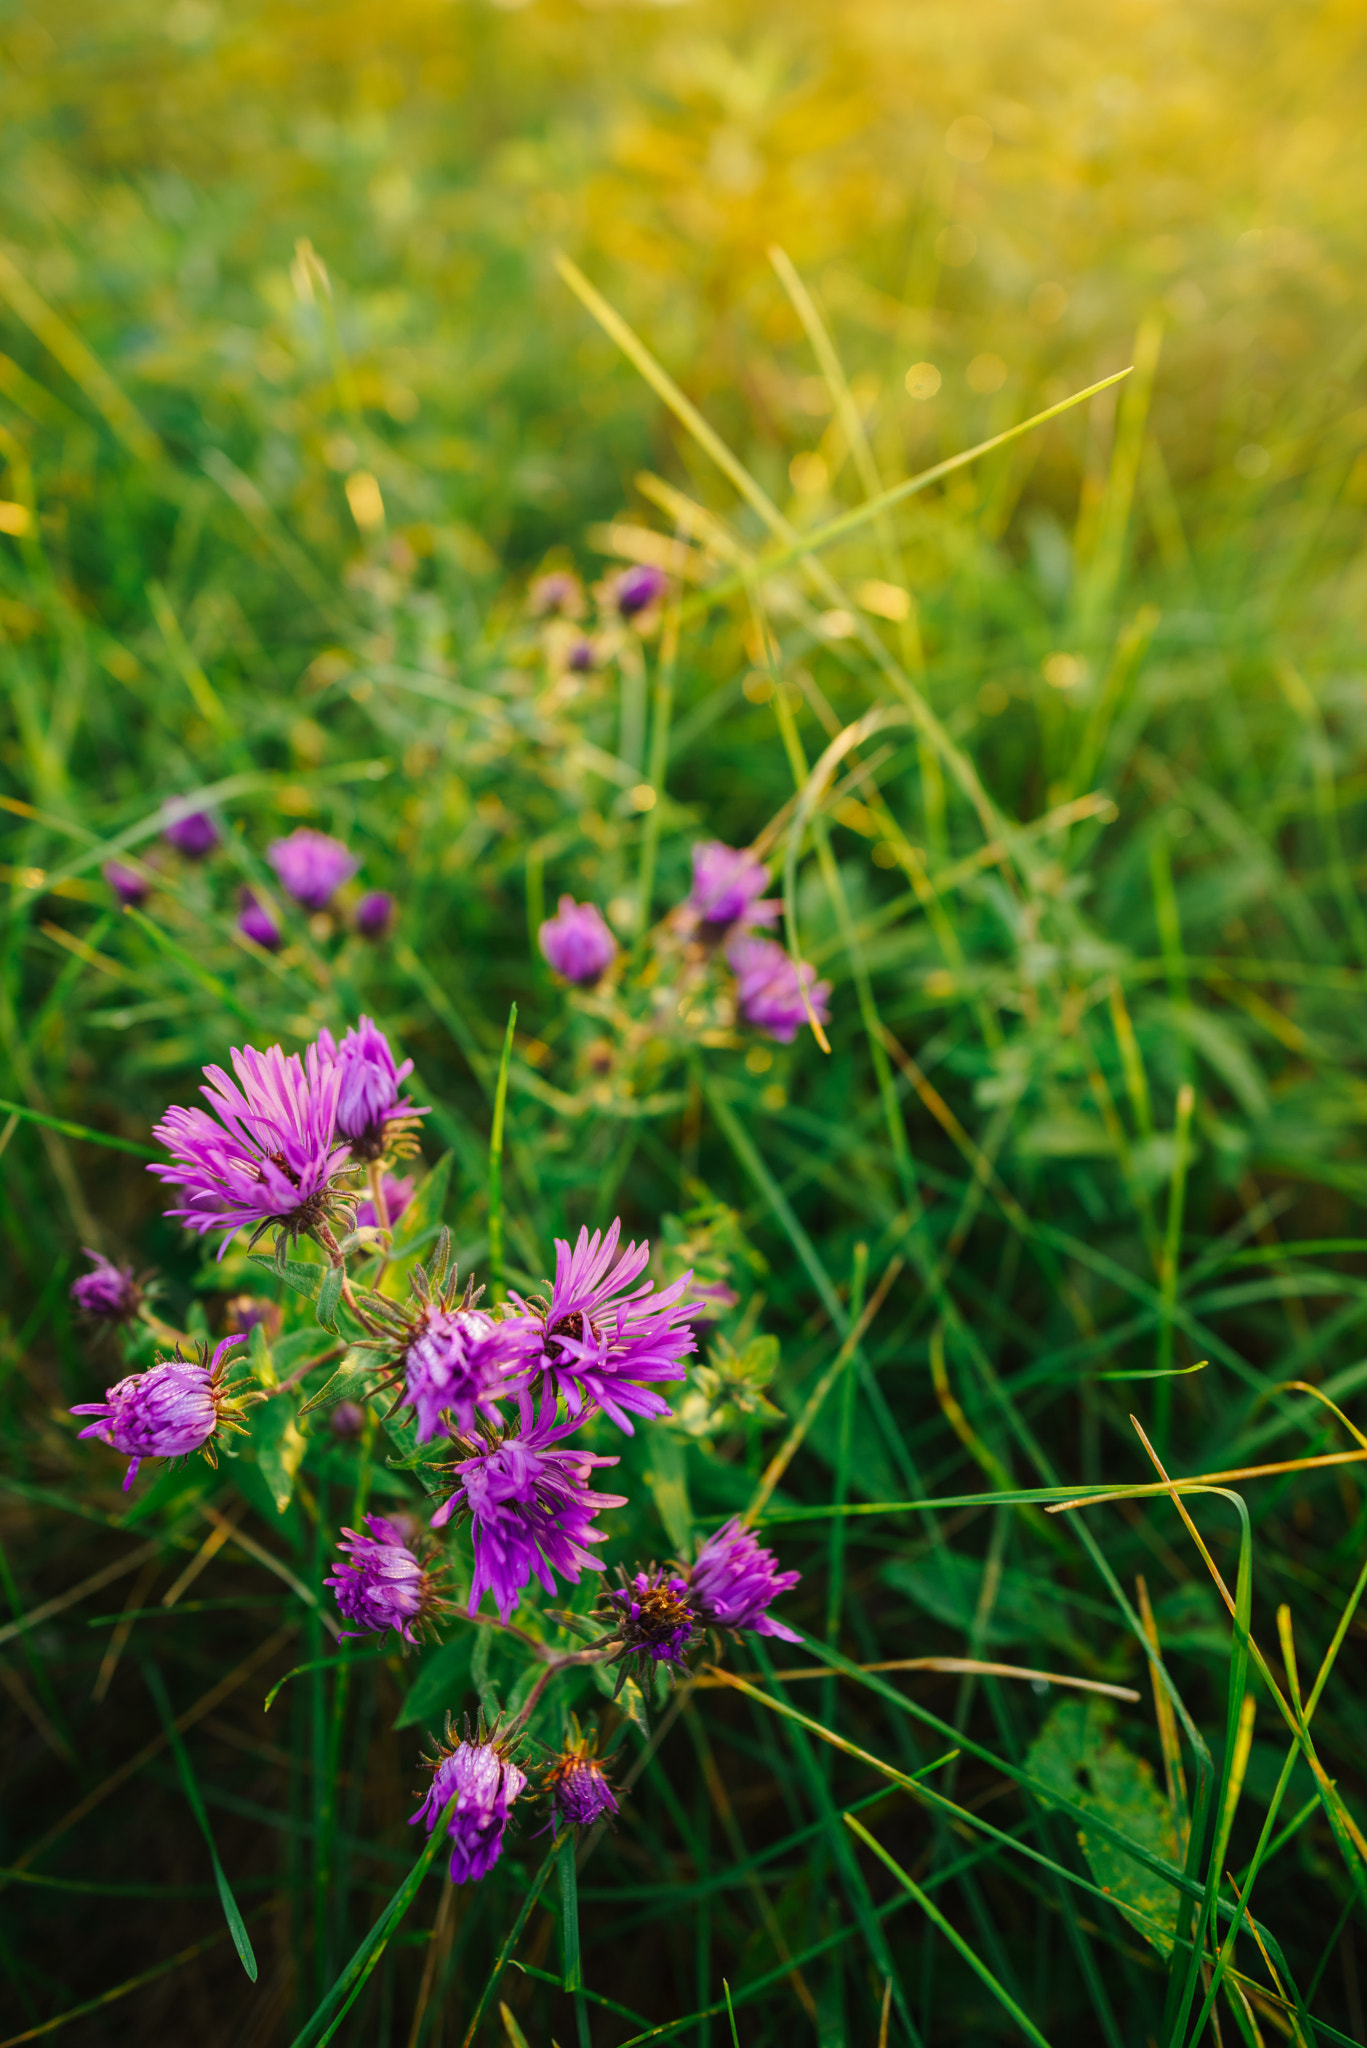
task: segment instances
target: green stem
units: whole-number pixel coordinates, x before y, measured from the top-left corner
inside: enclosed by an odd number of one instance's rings
[[[502,1161],[506,1099],[517,1006],[514,1002],[510,1007],[496,1085],[490,1141],[488,1171],[488,1248],[491,1302],[498,1302],[504,1299],[503,1263],[504,1254]]]

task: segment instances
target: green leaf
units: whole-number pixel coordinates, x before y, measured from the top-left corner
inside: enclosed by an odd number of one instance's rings
[[[263,1388],[273,1388],[279,1384],[279,1376],[273,1360],[264,1322],[258,1322],[251,1329],[247,1357],[253,1375]]]
[[[336,1333],[337,1329],[337,1314],[341,1302],[345,1273],[345,1267],[337,1263],[326,1268],[317,1292],[316,1305],[316,1320],[322,1327]]]
[[[462,1623],[453,1638],[428,1652],[393,1724],[396,1730],[421,1722],[438,1730],[448,1709],[458,1718],[461,1704],[471,1685],[471,1664],[476,1642],[477,1629]]]
[[[1125,1747],[1110,1731],[1116,1712],[1108,1703],[1094,1698],[1085,1702],[1070,1700],[1056,1706],[1027,1754],[1026,1769],[1059,1793],[1119,1829],[1140,1848],[1176,1864],[1181,1862],[1170,1807],[1155,1785],[1152,1766]],[[1170,1954],[1177,1917],[1177,1893],[1143,1865],[1127,1856],[1115,1842],[1079,1831],[1079,1840],[1096,1881],[1131,1922],[1164,1956]]]
[[[440,1230],[455,1156],[449,1150],[436,1164],[417,1189],[400,1221],[391,1261],[381,1284],[381,1292],[391,1300],[407,1296],[409,1272],[418,1255]]]
[[[174,1757],[188,1803],[208,1848],[215,1881],[232,1941],[248,1977],[255,1984],[259,1969],[244,1922],[219,1859],[205,1808],[187,1753],[181,1740],[159,1672],[152,1663],[143,1665],[144,1677],[158,1710],[170,1749]]]
[[[312,1265],[295,1259],[285,1258],[278,1263],[274,1257],[253,1253],[249,1255],[250,1263],[275,1276],[284,1278],[288,1285],[311,1300],[316,1298],[326,1269],[319,1265]]]
[[[684,1445],[677,1436],[659,1423],[646,1423],[642,1427],[651,1462],[646,1476],[656,1508],[675,1553],[682,1562],[692,1555],[693,1518],[687,1491]]]
[[[375,1353],[353,1350],[348,1352],[324,1385],[304,1402],[299,1411],[300,1417],[318,1409],[329,1412],[344,1401],[360,1402],[367,1397],[382,1366]]]
[[[251,1438],[257,1465],[269,1489],[278,1513],[285,1513],[293,1496],[295,1479],[308,1446],[308,1440],[299,1429],[293,1405],[288,1396],[277,1396],[260,1405],[251,1414]]]

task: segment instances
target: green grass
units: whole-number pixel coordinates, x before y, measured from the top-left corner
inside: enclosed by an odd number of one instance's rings
[[[1367,1821],[1361,1650],[1364,1036],[1361,277],[1359,45],[1333,9],[978,9],[767,12],[288,8],[123,5],[5,16],[0,264],[0,881],[2,1587],[4,1763],[0,2038],[453,2048],[460,2042],[929,2043],[1362,2040]],[[321,1579],[340,1524],[422,1493],[383,1435],[342,1442],[308,1401],[333,1370],[309,1303],[233,1249],[218,1267],[162,1218],[150,1126],[233,1043],[298,1045],[366,1010],[417,1063],[427,1184],[410,1235],[450,1225],[463,1271],[534,1286],[559,1236],[613,1217],[740,1294],[674,1428],[591,1438],[620,1457],[608,1561],[667,1556],[748,1503],[800,1586],[783,1604],[807,1646],[727,1645],[722,1669],[621,1719],[580,1672],[550,1698],[615,1730],[623,1819],[573,1865],[525,1821],[489,1880],[455,1894],[417,1860],[418,1755],[445,1712],[514,1703],[524,1665],[488,1627],[400,1661],[335,1644]],[[236,1461],[120,1480],[65,1412],[150,1356],[150,1339],[94,1345],[66,1299],[86,1244],[159,1272],[167,1324],[216,1335],[237,1292],[280,1299],[275,1371],[303,1375]],[[661,921],[685,891],[692,842],[761,845],[795,946],[833,985],[830,1045],[768,1046],[698,998],[661,1005]],[[677,606],[572,691],[523,595],[547,558],[600,578],[648,530],[687,555]],[[273,887],[264,848],[301,820],[342,836],[401,912],[382,944],[297,917],[274,959],[234,938],[238,887]],[[530,937],[563,890],[608,910],[628,957],[610,995],[567,997]],[[219,803],[226,844],[199,869],[157,846],[162,801],[195,789]],[[1127,379],[874,513],[869,501],[1133,364]],[[99,875],[112,853],[161,863],[146,911],[122,916]],[[1010,1666],[1139,1694],[1125,1698],[965,1667]]]

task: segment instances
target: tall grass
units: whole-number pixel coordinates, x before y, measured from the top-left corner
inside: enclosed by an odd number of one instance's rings
[[[6,18],[0,293],[0,615],[5,686],[0,1173],[5,1259],[3,1972],[1,2040],[453,2043],[1154,2041],[1363,2039],[1362,1539],[1363,1035],[1361,552],[1360,29],[1347,9],[1192,6],[588,10],[583,8],[71,6]],[[235,1294],[279,1296],[279,1376],[325,1351],[308,1304],[234,1250],[217,1266],[167,1223],[145,1164],[152,1122],[234,1043],[300,1045],[367,1010],[413,1058],[431,1112],[410,1254],[444,1220],[466,1267],[534,1286],[561,1236],[612,1217],[739,1295],[677,1415],[623,1443],[610,1561],[669,1555],[745,1509],[803,1584],[784,1604],[804,1651],[748,1643],[623,1720],[586,1679],[572,1702],[618,1736],[621,1825],[572,1856],[524,1823],[488,1880],[455,1892],[416,1859],[417,1753],[448,1711],[508,1705],[522,1668],[499,1630],[460,1626],[420,1658],[337,1652],[322,1574],[357,1501],[419,1498],[380,1434],[345,1440],[285,1398],[232,1464],[147,1472],[131,1499],[64,1412],[151,1354],[95,1345],[67,1301],[84,1244],[159,1271],[170,1326],[217,1335]],[[653,932],[687,888],[689,845],[710,836],[763,850],[795,950],[834,984],[829,1053],[658,1006]],[[387,940],[295,916],[275,957],[235,936],[238,887],[273,890],[264,847],[301,820],[338,834],[400,906]],[[675,591],[656,635],[620,635],[577,690],[523,598],[547,558],[596,577],[631,558],[667,563]],[[569,997],[542,967],[532,935],[562,890],[605,908],[627,958],[612,997]],[[144,913],[120,915],[100,866],[157,850],[164,800],[194,791],[218,804],[228,836],[203,868],[166,854]],[[878,510],[879,496],[1132,365],[1126,378]],[[499,1181],[489,1171],[502,1045],[515,1001]]]

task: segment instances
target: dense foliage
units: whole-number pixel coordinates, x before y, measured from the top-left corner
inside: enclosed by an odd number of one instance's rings
[[[0,2041],[275,2043],[772,2042],[1363,2040],[1367,1809],[1362,1698],[1364,1171],[1365,773],[1362,26],[1349,6],[1224,3],[602,6],[59,1],[0,14],[0,882],[0,1118],[3,1780]],[[445,1593],[424,1641],[336,1639],[340,1529],[423,1507],[424,1450],[371,1394],[325,1246],[191,1237],[167,1216],[153,1127],[238,1046],[299,1052],[369,1016],[384,1027],[424,1108],[392,1250],[364,1233],[345,1255],[397,1303],[440,1243],[499,1300],[548,1293],[556,1242],[611,1225],[652,1244],[651,1281],[711,1290],[670,1416],[590,1414],[579,1440],[613,1467],[606,1563],[697,1572],[697,1546],[741,1514],[774,1553],[801,1648],[699,1629],[674,1677],[558,1666],[513,1772],[550,1788],[514,1805],[498,1862],[456,1887],[408,1829],[447,1716],[518,1717],[536,1657],[584,1643],[596,1587],[525,1594],[514,1633],[467,1619],[469,1534],[439,1529]],[[245,1328],[258,1392],[207,1462],[124,1467],[67,1412],[157,1359]],[[769,961],[698,937],[694,847],[754,848],[813,1007],[799,1030]],[[357,868],[309,902],[271,851],[302,828],[340,842]],[[600,971],[538,937],[563,895],[599,910]],[[616,1824],[574,1834],[589,1742],[610,1749]],[[211,847],[166,839],[173,804],[216,820]],[[131,1270],[77,1296],[84,1246]],[[622,601],[627,565],[664,572],[649,604]]]

